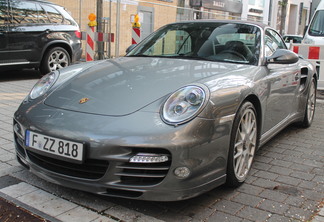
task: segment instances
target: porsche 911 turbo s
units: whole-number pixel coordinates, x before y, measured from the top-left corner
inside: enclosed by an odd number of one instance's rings
[[[310,127],[315,111],[317,75],[313,65],[287,49],[280,35],[271,27],[261,24],[244,21],[199,20],[173,23],[160,28],[137,45],[129,47],[127,55],[123,57],[74,65],[45,75],[36,84],[15,113],[13,122],[15,143],[18,161],[36,175],[50,182],[72,188],[103,195],[144,200],[165,201],[173,201],[191,198],[223,184],[233,187],[239,187],[247,178],[257,149],[288,125],[296,122],[302,127]]]

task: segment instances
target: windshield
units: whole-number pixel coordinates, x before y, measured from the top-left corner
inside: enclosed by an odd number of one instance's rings
[[[309,29],[309,35],[318,36],[324,36],[324,10],[320,10],[316,12],[313,19]]]
[[[171,24],[163,27],[155,32],[143,41],[126,56],[138,56],[161,57],[215,61],[227,62],[247,64],[257,65],[260,52],[260,30],[258,27],[251,25],[231,23],[194,22],[192,23],[183,23]]]

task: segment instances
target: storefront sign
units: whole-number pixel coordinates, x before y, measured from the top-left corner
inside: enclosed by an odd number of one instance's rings
[[[137,1],[131,0],[121,0],[120,3],[126,5],[138,5],[139,3]],[[115,3],[118,1],[116,0],[104,0],[105,2],[109,2],[110,1]]]
[[[263,10],[260,9],[250,8],[249,11],[250,12],[252,13],[263,14]]]
[[[218,10],[223,11],[234,13],[242,13],[242,2],[235,1],[219,0],[190,0],[190,6],[193,7],[202,7],[210,9]]]

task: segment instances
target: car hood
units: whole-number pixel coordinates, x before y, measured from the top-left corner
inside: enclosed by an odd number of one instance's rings
[[[203,79],[215,75],[221,75],[234,70],[238,71],[248,67],[245,65],[226,63],[221,63],[204,61],[160,58],[123,57],[94,64],[74,77],[64,82],[51,93],[45,100],[46,105],[58,108],[75,111],[102,115],[117,116],[127,115],[137,111],[157,100],[173,92],[183,86],[193,83],[199,82]]]

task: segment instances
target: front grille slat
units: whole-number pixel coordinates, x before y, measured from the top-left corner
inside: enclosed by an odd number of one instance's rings
[[[88,179],[98,179],[102,177],[106,172],[108,168],[109,162],[104,160],[94,160],[88,159],[82,164],[71,163],[69,162],[56,159],[40,155],[31,151],[27,151],[28,156],[31,161],[41,167],[50,171],[58,173],[64,175],[81,178]]]
[[[87,173],[93,173],[94,170],[102,170],[99,172],[95,172],[98,174],[103,174],[105,173],[105,169],[101,166],[99,165],[95,166],[92,164],[88,166],[88,168],[81,167],[79,168],[75,168],[75,165],[70,164],[66,164],[62,165],[60,160],[55,162],[51,162],[51,163],[53,166],[54,167],[60,167],[65,169],[69,171],[75,171]],[[47,157],[39,155],[38,156],[37,158],[41,161],[45,163],[47,161]],[[97,168],[97,169],[94,168],[98,167]]]
[[[115,176],[120,176],[120,184],[125,185],[140,186],[155,185],[161,182],[165,178],[169,171],[171,166],[171,153],[164,149],[143,149],[138,150],[134,149],[133,152],[134,153],[148,153],[160,155],[159,154],[167,155],[170,159],[168,161],[159,163],[145,163],[123,162],[116,166],[116,171]]]
[[[132,173],[134,174],[126,173],[117,173],[114,175],[121,176],[135,177],[152,178],[163,178],[167,175],[165,174],[138,174]]]
[[[160,170],[167,170],[170,168],[168,167],[163,167],[165,166],[160,167],[156,167],[144,166],[118,166],[115,168],[125,169],[129,169],[144,170],[153,170],[151,171]]]
[[[16,144],[16,148],[17,152],[19,152],[25,159],[26,155],[25,151],[23,147],[23,142],[19,137],[15,135]]]

